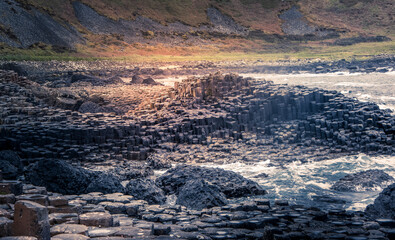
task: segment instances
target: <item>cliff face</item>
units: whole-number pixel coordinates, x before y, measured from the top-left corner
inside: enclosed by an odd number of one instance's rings
[[[50,1],[32,0],[5,0],[0,2],[0,9],[2,13],[0,20],[0,41],[12,47],[26,48],[38,42],[73,49],[78,44],[86,44],[94,39],[106,37],[107,41],[101,42],[104,46],[114,44],[115,41],[117,45],[141,43],[146,44],[162,44],[176,46],[206,45],[211,43],[206,40],[241,37],[247,39],[258,36],[274,36],[279,39],[304,40],[320,40],[328,38],[336,38],[345,33],[351,33],[355,35],[374,33],[368,30],[356,29],[355,24],[359,15],[363,15],[361,4],[367,7],[374,4],[374,0],[356,4],[338,2],[338,5],[328,4],[319,6],[306,0],[219,0],[189,1],[173,1],[159,2],[154,0],[140,1],[133,3],[125,0],[115,1],[100,0],[96,1],[86,0],[75,1],[59,0]],[[391,31],[384,31],[394,17],[389,13],[376,10],[378,19],[383,19],[382,29],[377,26],[377,21],[371,24],[376,26],[375,30],[380,29],[391,35]],[[338,24],[328,18],[328,14],[340,19],[346,15],[354,15],[349,24],[345,23]],[[348,12],[355,8],[360,10],[352,13]],[[390,0],[385,0],[385,4],[392,4]]]

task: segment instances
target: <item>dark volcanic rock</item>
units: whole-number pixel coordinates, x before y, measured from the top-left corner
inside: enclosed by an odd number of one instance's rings
[[[395,184],[392,184],[383,190],[380,194],[375,200],[373,204],[368,205],[365,211],[365,213],[366,213],[372,217],[376,218],[380,217],[389,218],[395,219]]]
[[[153,78],[150,77],[145,79],[141,82],[144,84],[151,85],[158,85],[160,84],[156,82]]]
[[[84,102],[79,108],[78,111],[82,113],[96,113],[103,112],[105,111],[103,107],[102,107],[96,103],[90,101],[86,101],[88,102]]]
[[[344,192],[348,192],[369,191],[374,190],[377,188],[382,188],[393,182],[394,182],[394,178],[387,174],[381,170],[368,170],[361,172],[357,173],[348,175],[342,178],[331,187],[332,191],[333,190]]]
[[[143,179],[139,178],[141,179],[134,179],[130,181],[126,187],[126,193],[133,196],[138,199],[140,200],[144,200],[151,204],[161,204],[165,203],[166,199],[163,190],[156,186],[154,181],[153,181],[149,179]]]
[[[118,77],[113,77],[106,79],[104,79],[94,76],[82,74],[73,74],[71,77],[71,83],[83,82],[92,84],[94,86],[102,86],[110,84],[119,84],[123,83],[122,79],[121,79]]]
[[[225,194],[227,198],[235,197],[239,197],[255,195],[262,195],[266,193],[257,183],[231,171],[227,171],[222,169],[208,168],[192,166],[178,166],[178,167],[168,170],[164,175],[157,179],[157,185],[163,189],[167,193],[174,193],[178,194],[180,190],[188,181],[193,180],[200,179],[204,180],[210,184],[217,186],[221,192]]]
[[[134,75],[132,78],[131,82],[129,83],[132,84],[142,84],[144,80],[144,78],[142,78],[142,77],[138,75]]]
[[[217,206],[222,206],[227,204],[228,202],[225,196],[217,186],[208,184],[207,182],[201,179],[196,180],[192,180],[187,182],[179,191],[177,200],[176,204],[182,205],[195,210],[201,210],[204,208],[209,208]]]
[[[121,184],[119,179],[110,174],[107,174],[99,172],[93,172],[89,174],[90,176],[91,174],[90,179],[91,180],[85,191],[86,193],[93,192],[111,193],[118,192],[124,192],[124,188]]]
[[[0,169],[2,173],[4,179],[16,179],[23,169],[23,166],[19,157],[16,153],[12,151],[7,150],[5,151],[0,151]]]
[[[104,174],[99,172],[95,172],[76,167],[73,166],[63,161],[57,160],[43,159],[34,164],[29,170],[26,175],[27,180],[31,182],[33,185],[44,186],[50,191],[65,194],[80,194],[99,191],[105,193],[121,192],[124,190],[119,180],[111,175]]]

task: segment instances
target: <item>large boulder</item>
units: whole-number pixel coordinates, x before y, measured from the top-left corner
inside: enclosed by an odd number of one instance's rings
[[[371,191],[384,188],[395,181],[395,179],[383,171],[381,170],[368,170],[353,174],[347,175],[335,183],[331,188],[333,190],[343,192],[354,192]]]
[[[217,168],[209,168],[193,166],[187,166],[183,165],[169,170],[163,175],[156,180],[157,185],[161,188],[168,194],[178,194],[180,190],[188,181],[192,180],[201,179],[212,185],[217,186],[220,191],[228,198],[233,198],[257,195],[262,195],[266,193],[259,184],[240,175],[231,171],[229,171]]]
[[[368,205],[365,211],[365,213],[374,218],[390,218],[395,219],[395,184],[392,184],[383,190],[375,200],[373,204]]]
[[[35,185],[46,187],[49,191],[65,194],[81,194],[99,191],[105,193],[123,192],[124,190],[119,180],[114,176],[98,172],[91,171],[81,168],[72,166],[64,161],[47,159],[42,159],[29,168],[26,174],[26,179]]]
[[[207,182],[201,179],[196,179],[198,180],[193,180],[189,181],[180,189],[178,194],[176,203],[187,207],[191,209],[197,210],[201,210],[205,208],[209,208],[217,206],[223,206],[229,203],[226,197],[217,186],[208,184]]]
[[[87,102],[82,103],[78,110],[79,112],[84,113],[96,113],[105,112],[104,108],[102,107],[98,104],[90,101],[85,101]]]
[[[150,179],[146,179],[138,178],[139,179],[134,179],[129,182],[126,187],[126,194],[131,195],[137,199],[146,201],[150,204],[162,204],[166,202],[166,197],[162,189],[161,189],[155,185],[155,182]]]
[[[376,199],[373,204],[368,205],[366,208],[365,213],[374,218],[390,218],[395,219],[395,183],[390,185],[382,191]]]
[[[13,180],[17,178],[22,172],[23,170],[23,166],[21,160],[18,155],[14,152],[12,151],[6,150],[4,151],[0,151],[0,169],[2,172],[3,178],[9,180]]]

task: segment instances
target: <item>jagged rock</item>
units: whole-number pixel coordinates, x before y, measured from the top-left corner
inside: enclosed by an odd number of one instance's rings
[[[201,179],[212,185],[217,186],[222,193],[224,193],[226,197],[230,198],[235,197],[240,197],[256,195],[262,195],[266,193],[257,183],[231,171],[227,171],[222,169],[198,167],[194,166],[177,166],[177,167],[169,170],[163,175],[156,180],[157,185],[167,193],[171,194],[175,193],[178,194],[181,188],[190,180]]]
[[[134,179],[130,181],[126,187],[126,193],[133,196],[137,199],[144,200],[151,204],[161,204],[165,203],[166,199],[163,190],[156,186],[154,181],[153,181],[149,179]]]
[[[390,218],[395,219],[395,184],[391,184],[391,185],[384,189],[375,200],[373,204],[368,205],[365,211],[365,213],[375,218],[380,218],[378,217],[386,218]]]
[[[30,170],[27,172],[26,177],[33,185],[44,186],[50,191],[65,194],[81,194],[91,192],[96,192],[100,191],[106,193],[123,192],[123,188],[119,180],[115,177],[111,175],[98,172],[94,172],[80,168],[71,166],[71,165],[63,161],[58,160],[42,159],[32,166]]]
[[[150,77],[145,79],[142,81],[142,84],[153,85],[159,85],[159,83],[154,80],[154,79]]]
[[[19,157],[16,153],[12,151],[7,150],[5,151],[0,151],[0,170],[2,171],[2,175],[4,179],[10,179],[8,180],[16,179],[21,173],[23,169],[23,166]]]
[[[201,179],[193,180],[189,181],[180,189],[178,194],[176,203],[187,207],[191,209],[197,210],[201,210],[204,208],[209,208],[217,206],[222,206],[227,204],[228,202],[225,196],[217,186],[208,184],[207,182]]]
[[[29,201],[21,200],[23,201],[18,201],[15,205],[14,219],[13,230],[13,234],[17,236],[32,236],[36,237],[40,240],[50,240],[50,228],[48,216],[48,212],[47,208],[37,203]]]
[[[88,192],[96,192],[109,193],[120,192],[124,192],[124,189],[120,182],[120,180],[112,175],[100,172],[92,172],[90,178],[91,182],[90,182],[85,191]]]
[[[134,75],[131,80],[130,83],[131,84],[142,84],[144,80],[144,78],[142,78],[142,77],[138,75]]]
[[[139,178],[144,178],[150,176],[154,174],[153,169],[152,167],[144,163],[145,164],[135,163],[131,163],[126,166],[118,167],[117,167],[111,170],[110,172],[116,176],[117,176],[122,180],[127,180]]]
[[[342,178],[334,184],[330,189],[343,192],[353,192],[370,191],[374,190],[378,188],[383,188],[387,186],[391,183],[395,181],[395,179],[383,171],[381,170],[368,170],[357,173],[348,175]]]

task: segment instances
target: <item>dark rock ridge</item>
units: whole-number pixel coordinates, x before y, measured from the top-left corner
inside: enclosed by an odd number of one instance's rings
[[[367,214],[374,218],[388,218],[395,219],[395,184],[392,184],[383,190],[375,200],[373,204],[368,205],[365,211]]]
[[[74,45],[78,43],[85,43],[80,33],[73,27],[65,23],[62,24],[56,21],[49,15],[39,11],[33,7],[29,10],[24,9],[20,4],[13,0],[0,1],[0,8],[2,15],[0,19],[0,24],[9,30],[10,34],[6,35],[0,33],[0,42],[4,42],[9,45],[15,47],[21,47],[26,48],[38,42],[42,42],[48,44],[70,48],[74,48]]]
[[[330,189],[343,192],[352,192],[373,191],[378,189],[382,189],[395,181],[395,179],[383,171],[381,170],[369,170],[357,173],[348,175],[342,178],[334,184]]]
[[[162,189],[161,189],[156,186],[154,181],[149,179],[142,179],[140,178],[136,179],[130,180],[126,187],[126,193],[133,196],[137,199],[144,200],[148,202],[150,204],[164,204],[166,201],[166,197]]]
[[[176,168],[168,170],[168,171],[156,180],[156,184],[168,194],[182,194],[181,191],[188,181],[201,179],[205,181],[209,184],[216,186],[228,198],[242,197],[258,195],[262,195],[266,193],[264,189],[255,182],[245,178],[238,174],[233,172],[215,168],[208,168],[193,166],[177,166]],[[195,188],[190,184],[188,185],[192,188]]]
[[[77,167],[75,167],[63,161],[59,160],[43,159],[34,164],[26,173],[26,179],[33,184],[46,187],[50,191],[66,194],[80,194],[92,192],[101,192],[106,193],[123,192],[124,189],[118,179],[111,175],[99,172],[94,172]]]
[[[205,208],[211,208],[217,206],[225,206],[228,202],[224,194],[218,186],[209,184],[205,181],[201,179],[196,180],[190,180],[185,183],[179,190],[176,203],[180,205],[186,206],[187,208],[197,210],[201,210]]]
[[[125,41],[129,43],[138,42],[146,42],[154,40],[165,42],[164,40],[175,44],[178,42],[193,41],[193,37],[189,35],[189,39],[184,39],[179,36],[167,37],[176,33],[182,35],[194,31],[205,31],[211,33],[231,34],[242,35],[248,35],[248,30],[244,27],[240,26],[229,17],[224,15],[218,10],[214,8],[209,8],[207,11],[207,15],[213,25],[211,26],[191,27],[179,22],[170,23],[166,26],[161,24],[146,17],[138,16],[132,21],[123,19],[116,21],[99,14],[92,8],[78,1],[74,1],[73,4],[76,16],[82,25],[94,33],[101,34],[117,34],[122,35]]]

